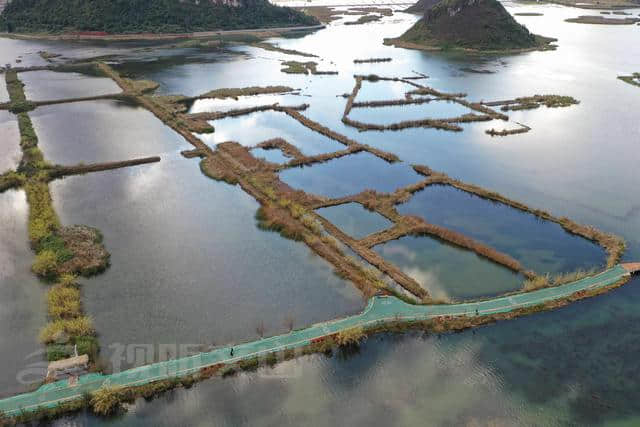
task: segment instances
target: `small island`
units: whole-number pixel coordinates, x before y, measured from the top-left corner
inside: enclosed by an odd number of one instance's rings
[[[497,0],[443,0],[427,11],[422,19],[400,37],[392,39],[385,39],[385,44],[399,47],[433,51],[450,50],[456,50],[504,53],[515,53],[534,50],[545,50],[554,49],[555,45],[550,44],[556,39],[544,37],[530,33],[528,29],[516,21]]]

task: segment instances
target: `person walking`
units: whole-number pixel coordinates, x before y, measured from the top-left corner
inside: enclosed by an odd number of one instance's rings
[[[231,357],[235,356],[234,355],[234,349],[235,348],[231,347],[230,354]]]

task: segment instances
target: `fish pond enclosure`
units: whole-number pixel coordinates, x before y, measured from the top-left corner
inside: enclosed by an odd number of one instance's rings
[[[0,322],[3,326],[0,415],[8,423],[47,418],[59,423],[135,425],[143,419],[156,425],[214,423],[224,425],[321,425],[347,422],[354,425],[476,424],[632,424],[640,419],[633,377],[638,328],[640,229],[637,162],[638,60],[627,40],[638,36],[637,26],[597,26],[598,39],[587,41],[569,20],[578,9],[505,2],[506,9],[532,30],[558,37],[558,50],[507,56],[431,53],[383,45],[383,38],[397,37],[418,19],[396,4],[379,8],[337,6],[325,15],[332,20],[326,28],[298,33],[110,43],[0,38],[3,85],[0,90],[0,231]],[[75,369],[77,360],[89,374],[45,381],[47,369]],[[602,56],[601,70],[593,73],[591,51]]]

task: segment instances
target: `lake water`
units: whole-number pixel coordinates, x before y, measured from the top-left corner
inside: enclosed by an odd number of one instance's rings
[[[0,174],[12,169],[14,170],[18,167],[22,154],[20,147],[20,135],[16,116],[6,111],[0,111],[0,133],[2,136],[2,142],[0,145]]]
[[[46,322],[45,288],[31,272],[30,268],[34,256],[29,246],[27,227],[28,208],[23,191],[10,190],[0,195],[0,352],[2,359],[0,366],[0,396],[6,396],[26,390],[27,383],[33,383],[41,380],[44,357],[44,351],[38,340],[39,332]],[[35,374],[30,370],[35,368]]]
[[[34,71],[19,73],[19,78],[25,85],[24,91],[27,99],[34,101],[54,100],[85,97],[120,93],[121,89],[113,80],[103,77],[96,77],[74,72]]]
[[[598,246],[589,241],[566,232],[557,224],[541,220],[534,216],[509,207],[505,205],[489,201],[451,187],[438,185],[428,187],[414,195],[409,202],[396,206],[400,214],[407,215],[416,215],[424,218],[427,222],[443,226],[462,233],[512,256],[528,268],[540,273],[555,273],[575,271],[579,269],[602,268],[606,265],[604,251]]]
[[[136,106],[129,105],[121,101],[102,100],[54,105],[41,107],[29,113],[39,140],[39,146],[50,163],[69,165],[80,163],[95,163],[127,160],[132,158],[159,155],[179,149],[186,149],[192,147],[157,119],[148,111]]]
[[[422,104],[413,104],[397,106],[376,107],[372,108],[361,107],[352,109],[349,115],[350,119],[361,122],[375,124],[388,125],[398,122],[399,116],[404,120],[444,119],[460,117],[465,114],[473,113],[473,111],[462,105],[454,102],[441,100],[436,100]]]
[[[368,211],[361,205],[357,203],[348,203],[346,204],[318,209],[316,212],[331,222],[347,234],[358,239],[393,226],[392,222],[375,212]]]
[[[199,136],[203,141],[211,145],[227,141],[235,141],[245,146],[252,146],[269,139],[282,138],[299,149],[304,155],[314,155],[341,150],[347,148],[340,143],[311,130],[282,112],[268,111],[264,112],[258,112],[243,116],[226,118],[209,122],[216,128],[214,133]]]
[[[563,19],[586,14],[583,10],[552,5],[504,3],[511,12],[541,11],[545,17],[515,17],[535,33],[559,38],[559,50],[502,57],[466,57],[383,47],[382,38],[398,36],[417,18],[399,13],[375,23],[345,27],[340,20],[305,37],[270,40],[284,47],[320,55],[319,69],[338,69],[338,76],[305,76],[280,73],[281,61],[294,57],[241,45],[225,51],[162,50],[30,42],[0,39],[2,62],[41,62],[36,52],[44,47],[74,57],[110,51],[128,72],[160,82],[160,92],[196,95],[216,88],[284,84],[301,90],[302,99],[311,105],[304,115],[356,140],[397,154],[406,163],[360,162],[362,154],[280,174],[293,186],[333,197],[377,186],[387,192],[413,181],[409,164],[424,164],[533,206],[620,234],[628,240],[625,260],[640,260],[639,125],[640,97],[636,88],[615,78],[640,70],[638,27],[570,24]],[[640,319],[640,279],[636,279],[617,291],[553,311],[457,334],[384,336],[369,339],[357,354],[307,357],[255,373],[204,382],[190,390],[171,392],[151,402],[139,401],[126,416],[105,421],[81,415],[58,422],[79,425],[198,424],[235,425],[637,425],[640,421],[640,389],[637,384]],[[110,342],[186,342],[222,343],[256,336],[254,323],[264,320],[268,335],[283,329],[281,319],[289,309],[300,309],[299,319],[310,321],[360,309],[362,303],[350,284],[335,280],[326,264],[308,260],[306,247],[254,229],[255,202],[238,189],[202,178],[196,161],[162,159],[163,163],[122,171],[73,178],[53,183],[55,202],[65,223],[86,223],[102,228],[114,264],[106,274],[85,282],[86,310],[95,317],[105,352]],[[509,112],[510,122],[473,123],[456,133],[427,129],[362,133],[341,123],[345,99],[338,96],[352,91],[355,73],[395,77],[410,76],[414,70],[431,76],[419,82],[447,92],[466,92],[471,100],[498,100],[543,93],[573,96],[582,102],[570,108]],[[493,264],[461,251],[439,258],[443,277],[461,276],[446,289],[452,295],[468,292],[491,293],[498,282],[472,279],[498,277]],[[219,133],[207,142],[235,139],[248,146],[290,129],[274,121],[275,131],[247,131],[237,125],[231,134],[214,122]],[[514,127],[516,120],[532,127],[530,133],[501,138],[485,135],[486,128]],[[396,98],[396,89],[366,84],[359,100]],[[3,308],[10,303],[43,317],[40,302],[1,299]],[[578,264],[592,255],[572,243],[564,262]],[[61,148],[59,159],[68,163],[106,156],[79,156]],[[355,65],[353,58],[392,57],[392,62]],[[508,214],[496,212],[488,227],[511,223]],[[428,252],[429,238],[414,238],[417,251]],[[533,240],[534,225],[524,220],[523,238]],[[131,153],[111,139],[119,161]],[[452,206],[443,221],[466,218]],[[564,237],[548,251],[564,255]],[[63,134],[48,146],[62,145],[72,134]],[[469,68],[491,70],[493,74],[466,72]],[[450,248],[439,244],[432,257]],[[140,126],[129,124],[126,132],[138,132]],[[468,272],[449,260],[461,259]],[[153,152],[166,152],[161,141]],[[424,268],[418,261],[404,268]],[[295,289],[302,289],[296,297],[286,298]],[[222,204],[235,209],[230,216]],[[237,234],[249,241],[238,244]],[[205,270],[214,261],[215,272]],[[136,147],[144,142],[132,137]]]
[[[397,189],[420,181],[421,177],[405,163],[397,163],[391,164],[367,152],[363,152],[339,158],[327,162],[304,167],[289,168],[280,173],[280,179],[291,186],[315,194],[335,198],[357,194],[366,189],[371,189],[381,192],[392,192]]]
[[[416,237],[412,236],[406,236],[397,240],[391,241],[373,248],[386,259],[399,266],[402,271],[415,280],[436,299],[443,299],[448,301],[490,296],[517,290],[522,286],[523,277],[502,266],[488,261],[469,251],[445,244],[435,239],[425,236]]]
[[[103,350],[102,354],[108,361],[117,356],[118,344],[160,345],[191,344],[205,346],[247,341],[257,337],[256,329],[262,324],[266,336],[286,332],[285,320],[291,316],[297,327],[357,312],[364,307],[364,301],[355,287],[334,275],[329,264],[313,254],[304,244],[281,238],[278,234],[258,230],[254,216],[259,204],[239,188],[211,180],[200,173],[196,160],[185,160],[176,154],[165,157],[161,163],[129,169],[68,178],[52,183],[52,195],[61,219],[66,224],[86,224],[97,227],[103,232],[107,249],[111,252],[111,266],[106,273],[85,282],[85,308],[94,317]],[[133,361],[123,359],[121,367],[129,366]]]

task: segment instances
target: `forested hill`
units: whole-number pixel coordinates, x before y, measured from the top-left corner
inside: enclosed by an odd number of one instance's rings
[[[398,39],[402,42],[406,42],[416,45],[436,47],[465,48],[479,50],[504,50],[533,48],[545,46],[552,40],[532,34],[512,17],[500,2],[496,0],[442,0],[426,11],[424,17]]]
[[[140,32],[161,33],[177,33],[218,30],[317,25],[318,21],[314,18],[287,7],[274,6],[265,0],[80,0],[11,0],[0,16],[0,29],[4,31],[26,33],[40,32],[97,31],[111,33],[136,33]]]

